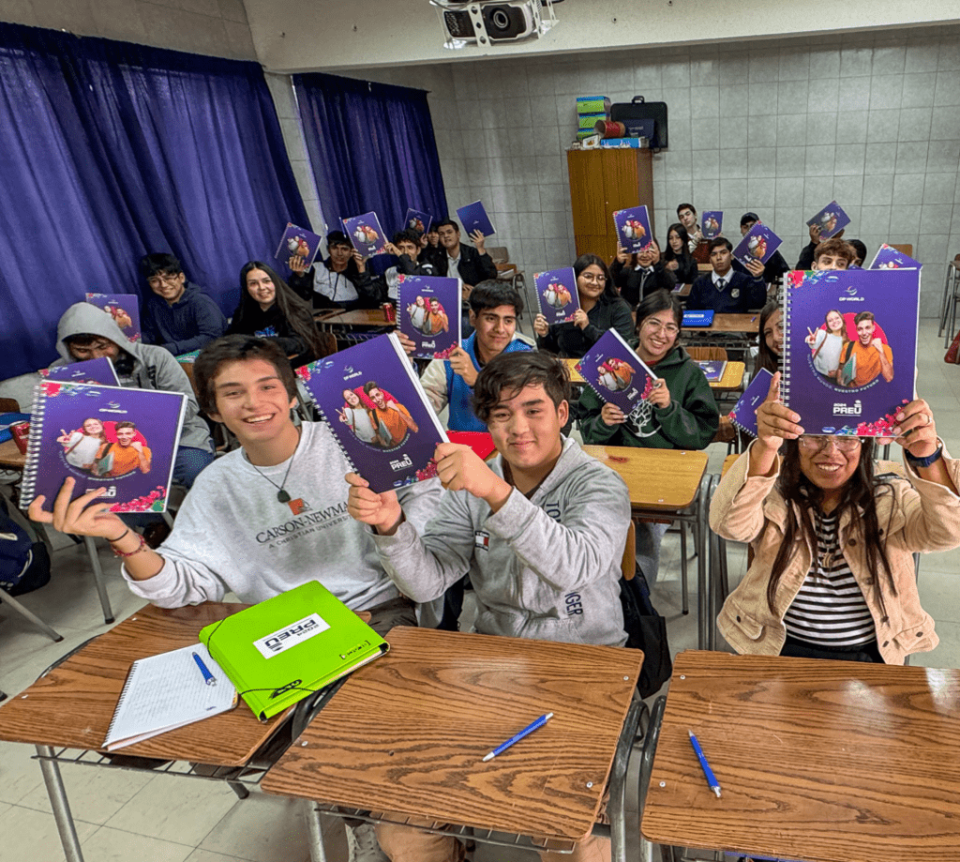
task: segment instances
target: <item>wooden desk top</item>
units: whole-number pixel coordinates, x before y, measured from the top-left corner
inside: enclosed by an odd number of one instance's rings
[[[692,287],[692,283],[690,284],[685,284],[681,286],[673,291],[675,295],[682,299],[688,297],[691,291]]]
[[[22,471],[25,465],[26,454],[21,453],[15,442],[11,439],[0,443],[0,469],[15,470]]]
[[[709,273],[713,271],[713,266],[709,263],[697,263],[699,273]]]
[[[960,671],[774,657],[736,656],[724,653],[688,651],[680,654],[675,663],[642,823],[642,833],[654,842],[823,862],[901,862],[905,859],[954,862],[960,837],[960,762],[955,753],[960,731]],[[686,730],[694,731],[723,790],[720,800],[708,788]]]
[[[727,361],[723,374],[720,380],[709,383],[710,388],[716,391],[735,391],[741,388],[745,371],[745,363],[738,361]]]
[[[395,326],[395,324],[388,322],[385,317],[382,309],[366,309],[362,308],[336,313],[316,321],[324,326],[351,326],[378,327]]]
[[[727,472],[733,464],[740,456],[740,454],[735,453],[726,456],[723,462],[721,472],[721,478],[726,475]]]
[[[679,511],[691,505],[695,499],[709,459],[707,452],[633,447],[583,445],[583,450],[616,471],[624,480],[628,487],[632,508],[637,509],[663,511]]]
[[[199,606],[167,610],[148,605],[99,637],[20,694],[13,696],[0,708],[0,740],[98,750],[105,738],[132,661],[196,643],[201,627],[248,607],[242,604],[207,603]],[[280,725],[287,712],[261,724],[242,700],[236,709],[124,748],[122,753],[166,760],[181,760],[224,766],[243,766]]]
[[[696,332],[709,332],[714,333],[721,332],[755,334],[758,332],[759,322],[759,312],[754,314],[716,314],[712,324],[708,327],[683,327],[683,332],[689,333]]]
[[[585,836],[595,821],[643,655],[635,650],[397,627],[386,636],[392,648],[385,657],[355,672],[260,783],[266,792],[363,809],[389,812],[520,835],[576,840]],[[551,721],[489,763],[481,763],[482,756],[548,711],[555,714]]]

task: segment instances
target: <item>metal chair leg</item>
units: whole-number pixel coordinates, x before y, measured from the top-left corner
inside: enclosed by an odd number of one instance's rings
[[[11,596],[4,590],[0,587],[0,601],[7,604],[10,608],[38,627],[49,637],[55,642],[59,642],[63,640],[62,636],[35,614]]]
[[[95,582],[102,609],[105,624],[112,624],[115,620],[110,603],[103,572],[100,563],[94,538],[90,536],[85,536],[84,541],[91,563],[93,570]]]
[[[309,842],[310,862],[326,862],[326,857],[323,839],[323,831],[320,812],[311,800],[302,800],[302,804],[306,806],[306,817],[308,826]]]
[[[681,552],[681,577],[682,599],[682,613],[685,615],[689,614],[688,579],[687,550],[687,526],[686,522],[680,522]]]
[[[37,744],[36,748],[42,773],[63,847],[66,862],[83,862],[83,856],[57,761],[48,758],[53,758],[53,748]]]

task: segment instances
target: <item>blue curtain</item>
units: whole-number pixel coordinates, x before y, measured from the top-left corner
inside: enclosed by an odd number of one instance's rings
[[[271,260],[286,221],[307,225],[307,217],[283,144],[278,119],[260,66],[0,23],[0,332],[1,378],[34,370],[55,359],[55,328],[61,312],[89,291],[144,294],[135,263],[146,252],[169,251],[180,257],[188,279],[203,286],[229,314],[239,298],[239,269],[249,258]]]
[[[401,228],[408,207],[431,213],[437,222],[446,216],[447,206],[435,137],[425,91],[317,73],[293,76],[307,146],[317,181],[322,209],[330,230],[342,229],[341,220],[375,210],[388,237]]]

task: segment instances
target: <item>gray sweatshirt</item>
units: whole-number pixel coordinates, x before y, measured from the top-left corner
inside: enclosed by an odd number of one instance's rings
[[[162,607],[176,607],[208,601],[221,601],[228,590],[247,603],[257,603],[312,580],[318,580],[353,610],[367,609],[399,595],[382,568],[371,535],[347,513],[348,486],[343,478],[351,468],[328,426],[323,423],[303,423],[301,439],[293,458],[275,466],[254,468],[240,449],[216,460],[200,474],[178,514],[172,533],[158,551],[166,560],[159,574],[146,580],[133,580],[122,570],[132,592]],[[421,528],[434,512],[442,490],[436,479],[400,489],[400,501],[414,525]],[[291,495],[291,504],[277,501],[278,485]]]
[[[71,335],[86,334],[97,335],[114,342],[134,359],[134,365],[131,386],[142,389],[184,393],[187,397],[184,421],[179,441],[180,445],[212,452],[209,427],[199,414],[199,406],[188,376],[171,353],[161,346],[130,342],[110,315],[90,303],[83,302],[74,304],[64,312],[58,324],[56,349],[62,358],[53,362],[51,368],[76,362],[63,340]]]
[[[418,602],[433,601],[468,571],[481,609],[475,626],[480,633],[570,642],[620,646],[626,641],[619,595],[620,564],[631,512],[627,488],[617,474],[583,452],[576,442],[566,438],[559,462],[529,500],[515,488],[502,508],[493,515],[488,504],[466,491],[446,492],[435,517],[420,532],[409,522],[402,523],[394,536],[375,536],[384,567],[403,593]],[[491,467],[499,476],[504,474],[500,456]]]

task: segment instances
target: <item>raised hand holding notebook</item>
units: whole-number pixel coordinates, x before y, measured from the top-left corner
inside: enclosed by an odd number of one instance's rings
[[[456,278],[400,274],[397,279],[398,287],[398,318],[400,331],[413,340],[416,346],[413,355],[422,358],[446,359],[461,344],[461,316],[460,312],[462,281]]]
[[[850,219],[836,201],[833,201],[805,223],[810,226],[818,226],[820,230],[819,236],[821,240],[832,238],[850,223]]]
[[[414,230],[422,235],[428,233],[433,222],[433,217],[429,214],[412,208],[408,208],[404,221],[404,229]]]
[[[462,224],[464,233],[468,236],[479,230],[484,237],[495,235],[496,231],[489,218],[481,201],[477,201],[455,210]]]
[[[186,395],[171,392],[63,383],[46,380],[36,386],[20,506],[26,508],[39,495],[45,495],[49,509],[67,476],[75,478],[74,499],[89,491],[102,488],[106,491],[96,502],[111,503],[111,512],[165,512],[186,401]]]
[[[45,378],[57,382],[68,382],[78,384],[95,384],[118,387],[121,385],[111,361],[107,356],[93,359],[39,370],[39,374]]]
[[[540,312],[547,320],[548,326],[571,321],[575,313],[580,307],[576,276],[572,266],[533,274]]]
[[[317,581],[311,581],[201,629],[198,637],[259,719],[265,720],[383,654],[389,649],[388,643]]]
[[[337,439],[355,471],[368,481],[376,493],[433,477],[436,473],[435,447],[441,442],[447,442],[446,435],[395,333],[366,341],[301,368],[297,372]]]
[[[602,400],[615,405],[628,417],[645,409],[651,409],[646,399],[652,390],[657,376],[641,359],[616,330],[611,329],[606,331],[590,350],[586,353],[576,366],[580,374]]]
[[[743,237],[733,250],[733,257],[745,265],[756,261],[765,264],[782,244],[782,240],[767,226],[757,221]]]
[[[765,400],[769,391],[773,374],[766,369],[760,369],[751,382],[730,413],[731,422],[737,427],[752,436],[757,437],[757,423],[756,414],[759,407]]]
[[[139,310],[139,298],[133,294],[107,294],[95,293],[86,293],[85,301],[99,308],[112,317],[128,340],[132,342],[138,342],[142,340],[142,331]]]
[[[713,239],[720,235],[722,230],[723,215],[723,211],[704,211],[701,215],[701,219],[702,223],[701,228],[704,239],[708,240]]]
[[[885,243],[880,247],[867,269],[871,270],[886,269],[922,269],[922,264],[918,261]]]
[[[646,205],[642,205],[614,212],[613,215],[619,243],[625,250],[631,253],[639,252],[651,244],[653,237]]]
[[[386,236],[375,212],[370,212],[362,215],[342,220],[344,231],[354,246],[364,258],[384,253],[387,240]]]
[[[319,235],[295,225],[288,223],[282,235],[275,255],[276,259],[284,262],[292,271],[294,263],[302,263],[304,272],[312,266],[319,251],[322,239]]]
[[[114,751],[174,729],[226,712],[236,704],[237,692],[222,669],[211,656],[205,645],[200,643],[136,661],[131,666],[103,746],[105,750]],[[212,684],[207,682],[208,677],[214,679]],[[207,674],[200,667],[201,662]]]
[[[891,436],[896,410],[914,397],[920,276],[920,270],[899,269],[874,271],[856,270],[788,272],[784,287],[784,331],[782,395],[785,405],[799,414],[807,434],[845,434],[861,436]]]

